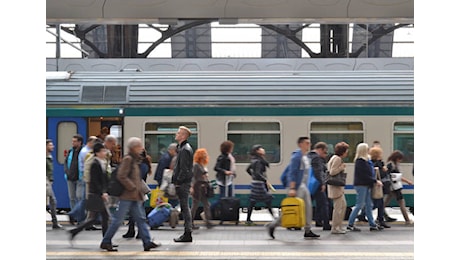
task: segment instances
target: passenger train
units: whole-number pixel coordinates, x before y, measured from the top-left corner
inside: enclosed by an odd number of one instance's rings
[[[145,143],[145,148],[152,158],[154,171],[161,155],[174,139],[174,134],[180,125],[188,126],[194,132],[190,139],[193,149],[206,148],[210,156],[208,168],[211,178],[215,178],[214,165],[219,153],[220,144],[227,139],[235,143],[234,154],[237,164],[237,176],[235,180],[236,195],[242,199],[242,207],[246,207],[250,184],[250,177],[245,170],[249,162],[249,150],[255,144],[261,144],[265,148],[270,165],[267,173],[269,181],[275,186],[275,207],[287,194],[281,184],[280,175],[289,162],[291,153],[297,148],[296,141],[299,136],[309,136],[313,143],[324,140],[329,146],[329,153],[333,153],[335,144],[343,140],[351,146],[347,161],[347,174],[346,198],[349,208],[355,204],[353,184],[353,159],[356,145],[361,142],[371,143],[377,140],[382,144],[385,160],[393,150],[401,150],[405,155],[401,170],[406,178],[413,179],[414,138],[414,79],[413,70],[375,70],[337,71],[206,71],[166,71],[60,72],[47,72],[46,100],[47,104],[46,112],[47,136],[55,141],[54,187],[59,209],[64,210],[69,209],[69,203],[63,167],[65,152],[70,148],[72,136],[79,132],[85,139],[91,135],[99,135],[102,128],[107,127],[110,133],[118,137],[120,148],[119,157],[126,151],[125,144],[130,137],[140,137]],[[413,185],[403,185],[407,207],[413,207]],[[155,187],[154,175],[148,177],[148,183]]]

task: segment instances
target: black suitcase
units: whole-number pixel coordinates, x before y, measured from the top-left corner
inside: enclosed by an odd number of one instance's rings
[[[235,225],[238,225],[239,221],[240,203],[240,199],[235,197],[234,198],[235,191],[234,187],[234,183],[232,182],[233,193],[232,196],[229,196],[228,187],[225,183],[225,191],[226,197],[223,197],[219,199],[220,209],[220,224],[222,224],[224,220],[225,221],[235,221]],[[228,176],[226,176],[225,181],[227,181]]]

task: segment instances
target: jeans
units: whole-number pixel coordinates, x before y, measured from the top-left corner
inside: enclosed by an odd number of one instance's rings
[[[325,189],[325,191],[321,191],[321,189],[318,189],[316,193],[313,196],[313,198],[316,202],[316,216],[315,221],[323,224],[323,228],[330,227],[329,220],[329,201],[326,194],[327,194]]]
[[[354,186],[354,187],[356,191],[356,204],[354,208],[349,217],[348,225],[353,226],[356,218],[360,210],[364,208],[367,219],[370,226],[375,227],[376,225],[372,214],[373,206],[372,200],[371,197],[371,188],[368,186]]]
[[[146,220],[146,216],[144,206],[144,202],[142,201],[122,200],[120,199],[117,211],[114,213],[112,221],[109,227],[102,240],[102,243],[110,245],[113,237],[124,220],[126,215],[129,214],[134,220],[137,225],[138,229],[138,233],[142,240],[144,247],[151,241],[151,239],[148,226]]]
[[[179,202],[181,210],[182,215],[184,220],[184,224],[185,232],[192,232],[192,222],[191,211],[189,205],[190,187],[192,186],[189,184],[181,184],[180,186],[176,186],[176,193],[179,198]]]
[[[46,195],[49,201],[49,207],[53,225],[57,225],[58,224],[57,215],[57,208],[56,210],[57,203],[56,198],[54,192],[52,188],[52,183],[47,180],[46,187]]]
[[[85,194],[86,186],[85,182],[83,180],[79,180],[77,181],[76,182],[76,202],[69,213],[67,214],[70,216],[74,219],[79,223],[82,223],[86,218],[86,211],[85,206],[86,198]]]

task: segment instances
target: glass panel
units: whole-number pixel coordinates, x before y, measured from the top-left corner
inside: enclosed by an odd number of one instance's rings
[[[253,145],[258,144],[262,145],[266,152],[266,157],[267,161],[272,163],[276,163],[280,162],[280,134],[228,134],[228,139],[235,143],[233,154],[237,163],[250,163],[250,151]]]
[[[412,122],[396,122],[394,125],[394,131],[398,131],[413,132],[414,130],[414,123]]]
[[[152,131],[165,132],[176,133],[179,126],[185,126],[189,128],[192,132],[196,132],[197,130],[197,124],[195,123],[181,123],[174,122],[170,123],[146,123],[145,127],[145,131]]]
[[[331,134],[311,133],[311,141],[312,147],[318,142],[322,141],[328,144],[328,160],[334,153],[334,148],[336,144],[343,141],[350,145],[349,150],[348,156],[343,160],[347,163],[352,163],[354,158],[357,144],[363,142],[363,133],[337,133]]]
[[[362,131],[363,129],[363,124],[360,122],[315,122],[311,124],[311,131]]]
[[[77,135],[77,124],[73,122],[62,122],[58,124],[57,135],[57,148],[56,153],[57,159],[60,164],[63,164],[65,160],[65,155],[64,151],[69,150],[72,146],[72,138],[76,133]]]
[[[414,161],[414,134],[404,133],[405,134],[395,133],[394,136],[394,149],[396,150],[400,150],[404,155],[402,162],[403,163],[413,163]]]
[[[228,124],[228,131],[279,131],[280,127],[279,123],[267,122],[252,122],[248,123],[242,122],[232,122]]]

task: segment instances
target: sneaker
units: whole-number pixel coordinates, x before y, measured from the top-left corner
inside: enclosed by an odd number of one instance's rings
[[[317,238],[321,236],[314,233],[310,230],[309,232],[305,232],[304,234],[304,238]]]
[[[405,225],[408,225],[409,226],[414,224],[415,223],[411,220],[408,221],[407,222],[406,220]]]
[[[345,234],[348,233],[344,230],[338,229],[340,230],[335,229],[331,231],[331,234]]]
[[[268,224],[265,224],[265,226],[268,232],[269,236],[273,239],[275,239],[274,234],[275,228],[272,224],[271,226],[270,223],[266,223]]]
[[[391,228],[391,226],[387,225],[384,221],[380,221],[382,222],[379,222],[379,225],[385,228]]]
[[[361,230],[359,228],[352,226],[348,225],[346,229],[350,231],[360,232]]]
[[[255,223],[252,221],[246,221],[245,224],[247,226],[255,226]]]
[[[370,226],[370,231],[379,231],[383,230],[383,227],[381,227],[377,225],[375,226]]]

